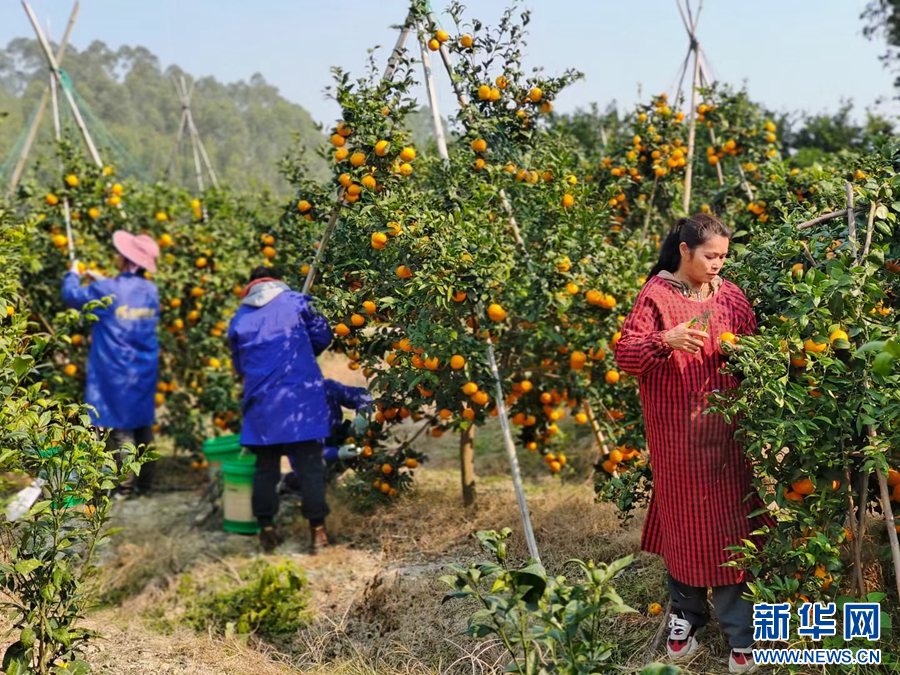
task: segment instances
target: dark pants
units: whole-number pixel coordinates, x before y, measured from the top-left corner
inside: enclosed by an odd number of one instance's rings
[[[750,647],[753,643],[753,603],[743,598],[743,594],[749,593],[746,583],[712,587],[713,602],[718,620],[732,648],[740,649]],[[668,578],[668,587],[672,603],[672,611],[695,627],[705,626],[711,620],[707,600],[707,588],[691,586],[675,580],[669,573]]]
[[[120,451],[124,445],[129,443],[134,445],[139,457],[152,447],[154,440],[152,426],[148,426],[132,430],[118,429],[110,429],[106,445],[107,451],[116,453],[116,461],[120,471],[122,466],[122,457]],[[149,491],[152,485],[152,476],[153,462],[147,462],[142,465],[138,476],[131,474],[121,477],[119,483],[120,491],[124,493],[136,490],[142,492]]]
[[[305,441],[301,442],[261,446],[248,447],[256,456],[256,472],[254,477],[252,503],[253,512],[261,528],[272,525],[279,509],[279,501],[277,489],[281,476],[281,457],[286,455],[294,458],[296,470],[297,485],[302,501],[301,514],[313,526],[323,525],[325,517],[330,513],[325,496],[325,470],[322,445],[317,441]]]

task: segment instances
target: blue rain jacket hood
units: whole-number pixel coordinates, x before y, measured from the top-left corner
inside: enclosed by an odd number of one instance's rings
[[[323,376],[315,358],[331,343],[332,333],[326,320],[314,310],[310,297],[294,291],[281,281],[261,280],[251,285],[231,322],[228,333],[234,370],[244,379],[242,445],[261,446],[322,439],[329,435],[328,413]]]
[[[93,324],[87,371],[85,402],[94,408],[91,412],[92,424],[106,428],[130,430],[150,426],[154,423],[155,411],[154,399],[157,382],[159,350],[157,327],[159,316],[159,298],[156,286],[149,280],[131,273],[123,273],[116,277],[103,279],[82,287],[79,274],[68,272],[63,278],[62,291],[64,302],[71,308],[81,310],[87,303],[112,296],[113,302],[109,307],[92,310],[99,320]]]

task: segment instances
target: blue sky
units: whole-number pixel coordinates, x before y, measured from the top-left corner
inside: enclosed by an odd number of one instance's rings
[[[322,94],[335,64],[362,75],[369,47],[384,46],[382,61],[397,35],[390,27],[405,18],[406,0],[341,0],[84,0],[71,42],[81,49],[97,38],[114,47],[124,44],[145,46],[159,56],[164,67],[174,63],[199,76],[211,75],[224,82],[246,79],[258,71],[287,98],[306,107],[317,121],[332,123],[339,112],[336,105]],[[877,59],[883,45],[863,39],[859,17],[865,0],[705,0],[698,32],[716,77],[739,86],[746,83],[751,95],[777,110],[817,112],[836,109],[842,98],[852,98],[860,111],[892,96],[892,78]],[[558,111],[615,100],[622,106],[631,106],[639,97],[671,89],[686,51],[688,42],[673,0],[527,0],[523,5],[532,10],[525,69],[541,64],[551,75],[575,66],[587,77],[563,93],[555,104]],[[4,0],[0,5],[0,45],[15,37],[33,34],[19,2]],[[49,19],[54,36],[60,37],[71,7],[69,0],[31,0],[42,23]],[[468,14],[493,25],[504,9],[506,0],[467,0]],[[455,103],[445,73],[438,73],[439,104],[446,115]],[[438,10],[445,6],[442,0],[432,0]],[[880,108],[884,112],[896,110],[889,104]],[[450,19],[443,15],[443,23],[450,29]]]

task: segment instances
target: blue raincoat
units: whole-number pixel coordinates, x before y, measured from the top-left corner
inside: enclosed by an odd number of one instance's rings
[[[241,442],[246,446],[269,445],[322,439],[330,435],[324,381],[316,357],[325,350],[332,340],[331,330],[326,320],[313,310],[310,297],[294,291],[281,281],[265,280],[253,284],[231,322],[228,333],[234,370],[244,378],[243,423]]]
[[[343,408],[357,411],[371,403],[372,400],[367,388],[346,386],[332,379],[325,379],[325,386],[326,399],[328,407],[330,433],[328,438],[324,440],[324,455],[327,462],[338,460],[338,449],[343,444],[348,435],[349,421],[345,426]]]
[[[79,275],[69,271],[64,277],[62,285],[63,300],[69,307],[81,310],[86,303],[112,296],[114,302],[108,307],[92,311],[99,319],[93,326],[87,372],[85,402],[96,410],[91,411],[92,424],[106,428],[132,430],[153,425],[155,415],[154,397],[157,383],[159,348],[157,333],[159,313],[159,298],[157,288],[151,281],[131,273],[123,273],[114,278],[106,278],[82,287]]]

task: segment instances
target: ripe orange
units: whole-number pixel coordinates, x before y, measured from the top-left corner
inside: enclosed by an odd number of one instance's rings
[[[733,345],[737,343],[737,336],[730,332],[723,332],[720,336],[720,341],[729,343]]]
[[[478,392],[478,385],[473,382],[468,382],[462,386],[462,390],[465,395],[471,396]]]
[[[900,473],[895,469],[891,468],[888,472],[887,478],[887,482],[889,486],[894,487],[900,483]],[[74,341],[74,335],[73,337],[73,343]]]
[[[452,296],[452,300],[455,302],[460,303],[465,301],[467,297],[467,293],[463,291],[457,291]]]
[[[662,606],[658,603],[651,603],[648,607],[648,613],[655,616],[661,614],[663,610]]]
[[[438,370],[439,366],[439,361],[438,357],[429,357],[424,360],[424,366],[427,370],[434,371]]]
[[[47,194],[45,198],[47,203],[52,206],[56,205],[59,203],[59,199],[56,195],[51,193],[52,194]]]
[[[487,312],[488,316],[492,321],[499,322],[503,321],[507,317],[507,313],[502,306],[496,303],[493,303],[488,307]]]
[[[783,493],[785,498],[789,501],[802,502],[803,500],[803,495],[797,493],[792,490],[784,489]]]
[[[440,47],[440,43],[437,39],[433,38],[428,41],[427,45],[429,50],[433,51],[437,51]]]
[[[531,89],[528,95],[529,100],[534,103],[540,102],[543,96],[543,93],[541,89],[537,87]]]
[[[276,250],[270,246],[265,246],[262,251],[263,256],[269,259],[273,259],[276,255]]]
[[[477,404],[482,406],[486,405],[489,401],[489,397],[487,393],[482,391],[477,391],[472,397],[472,401]]]
[[[385,140],[379,140],[374,147],[375,154],[380,157],[383,157],[387,155],[389,150],[389,141]]]
[[[448,409],[442,409],[439,413],[439,417],[444,420],[449,420],[452,416],[453,412]]]
[[[607,473],[611,474],[615,472],[617,467],[615,463],[610,460],[606,460],[602,463],[602,467]]]
[[[158,242],[159,247],[165,247],[172,246],[174,243],[173,238],[168,233],[164,233],[159,237]]]
[[[487,143],[483,138],[479,138],[471,141],[471,148],[476,152],[482,153],[486,151],[487,147]]]
[[[165,222],[169,219],[168,216],[165,212],[157,212],[155,215],[156,220],[159,222]]]
[[[802,276],[804,271],[804,267],[803,263],[797,263],[792,266],[791,273],[796,278]]]
[[[472,48],[474,41],[472,35],[466,34],[460,37],[460,45],[464,48]]]
[[[73,174],[70,174],[65,177],[65,181],[67,185],[71,187],[75,187],[79,184],[79,180],[77,176]]]
[[[448,42],[449,38],[449,34],[446,31],[442,30],[438,30],[435,35],[435,39],[440,43]]]
[[[611,370],[606,373],[605,377],[605,381],[609,384],[616,384],[620,379],[620,375],[616,370]]]
[[[842,340],[849,341],[849,336],[844,330],[838,329],[831,333],[829,337],[829,341],[833,344],[836,340]]]
[[[391,492],[392,488],[390,487],[389,483],[385,482],[380,485],[380,490],[383,494],[387,495]]]
[[[120,195],[122,194],[124,190],[123,186],[119,183],[114,183],[111,188],[111,192],[116,195]],[[199,203],[198,206],[199,208]]]
[[[69,363],[64,367],[64,371],[65,375],[69,376],[73,376],[77,373],[78,369],[75,364]]]
[[[362,327],[365,323],[365,319],[362,315],[354,313],[352,314],[350,319],[351,321],[351,325],[355,327]]]
[[[408,163],[404,163],[400,165],[398,172],[403,176],[408,176],[412,174],[413,170],[412,166]]]
[[[380,250],[385,248],[387,240],[387,235],[381,232],[377,232],[371,235],[371,244],[374,249]]]
[[[198,257],[195,262],[195,266],[198,268],[205,268],[208,264],[208,260],[204,257]]]
[[[406,459],[404,463],[406,467],[410,469],[414,469],[418,467],[418,461],[414,458],[411,457]]]
[[[374,177],[370,175],[366,175],[368,176],[364,176],[361,182],[366,189],[373,190],[377,187],[377,183]]]
[[[818,343],[811,339],[807,339],[804,344],[804,348],[806,352],[816,353],[820,353],[825,351],[828,346],[828,342]]]
[[[363,165],[366,161],[366,157],[364,153],[360,152],[355,152],[350,158],[350,162],[353,166],[358,167]]]
[[[331,136],[330,140],[332,144],[336,147],[340,148],[345,146],[346,140],[342,135],[336,133]]]
[[[350,329],[347,325],[343,323],[339,323],[335,328],[335,332],[339,337],[344,337],[350,333]]]
[[[459,370],[466,366],[466,360],[463,356],[459,355],[453,355],[450,361],[451,368],[455,370]]]
[[[570,356],[570,366],[572,370],[578,371],[582,370],[587,361],[587,356],[584,352],[580,351],[574,351]]]
[[[815,491],[815,487],[810,479],[805,477],[791,484],[791,487],[794,492],[800,495],[807,495],[811,494]]]
[[[465,408],[462,413],[462,417],[467,420],[472,421],[474,420],[476,416],[475,411],[471,408]]]
[[[65,248],[68,244],[68,238],[64,235],[58,234],[53,236],[51,239],[53,245],[58,248]]]
[[[399,265],[396,270],[396,274],[399,278],[403,279],[407,279],[413,277],[413,272],[408,266],[404,265]]]
[[[367,314],[371,316],[376,313],[376,306],[374,302],[370,301],[365,301],[362,305]]]
[[[191,290],[191,297],[197,298],[202,297],[205,293],[204,289],[200,287],[193,287]]]
[[[575,423],[581,425],[588,423],[588,416],[584,413],[577,413],[574,417]]]
[[[416,156],[415,149],[411,147],[404,147],[400,153],[400,159],[404,162],[410,162],[414,160]]]

